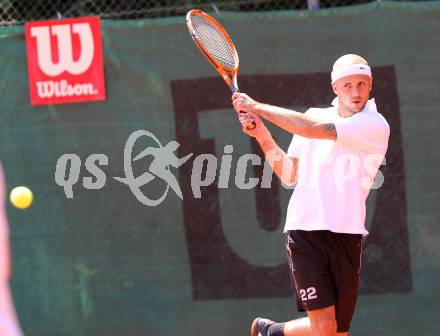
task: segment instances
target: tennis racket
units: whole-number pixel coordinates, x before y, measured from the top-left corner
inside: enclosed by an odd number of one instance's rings
[[[225,29],[213,18],[201,10],[192,10],[187,13],[186,18],[187,25],[191,36],[196,45],[202,53],[214,67],[222,77],[232,92],[239,92],[237,81],[237,75],[239,68],[239,58],[234,44]],[[254,129],[256,125],[254,122],[246,128],[250,129]]]

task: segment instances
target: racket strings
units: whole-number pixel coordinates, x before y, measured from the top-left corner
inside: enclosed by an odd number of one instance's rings
[[[230,41],[224,35],[221,30],[203,17],[194,14],[191,19],[193,27],[203,46],[212,56],[228,70],[233,70],[237,68],[238,64],[235,49],[231,45]]]

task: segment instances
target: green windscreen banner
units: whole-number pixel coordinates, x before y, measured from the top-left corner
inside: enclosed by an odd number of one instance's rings
[[[30,106],[24,26],[1,28],[0,133],[0,159],[5,171],[8,190],[22,184],[34,192],[34,204],[24,211],[7,204],[13,263],[12,292],[20,323],[26,335],[34,336],[247,335],[252,318],[263,315],[281,322],[304,315],[297,312],[287,265],[283,229],[287,206],[292,190],[281,184],[268,168],[257,143],[243,133],[232,106],[229,88],[196,48],[189,35],[184,17],[125,21],[101,20],[106,99],[100,102]],[[238,79],[239,89],[257,100],[303,112],[310,107],[329,107],[334,95],[330,83],[330,69],[337,58],[350,52],[364,56],[373,69],[373,98],[391,128],[389,149],[380,169],[384,183],[368,196],[366,226],[370,234],[364,239],[360,294],[351,329],[354,335],[438,335],[437,317],[440,298],[440,217],[437,210],[440,197],[437,168],[440,164],[438,135],[440,95],[440,2],[378,2],[365,5],[312,11],[285,11],[241,13],[221,12],[216,18],[226,27],[238,49],[241,64]],[[286,151],[292,135],[270,125],[274,139]]]

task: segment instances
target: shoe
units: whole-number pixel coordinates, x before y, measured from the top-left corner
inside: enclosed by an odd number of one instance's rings
[[[275,323],[274,321],[264,318],[256,317],[252,323],[251,328],[251,336],[267,336],[267,331],[270,326]]]

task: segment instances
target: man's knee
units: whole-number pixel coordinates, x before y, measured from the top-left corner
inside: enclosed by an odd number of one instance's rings
[[[334,306],[324,308],[310,311],[306,312],[308,313],[311,325],[312,333],[318,335],[332,336],[336,335],[337,325]]]

